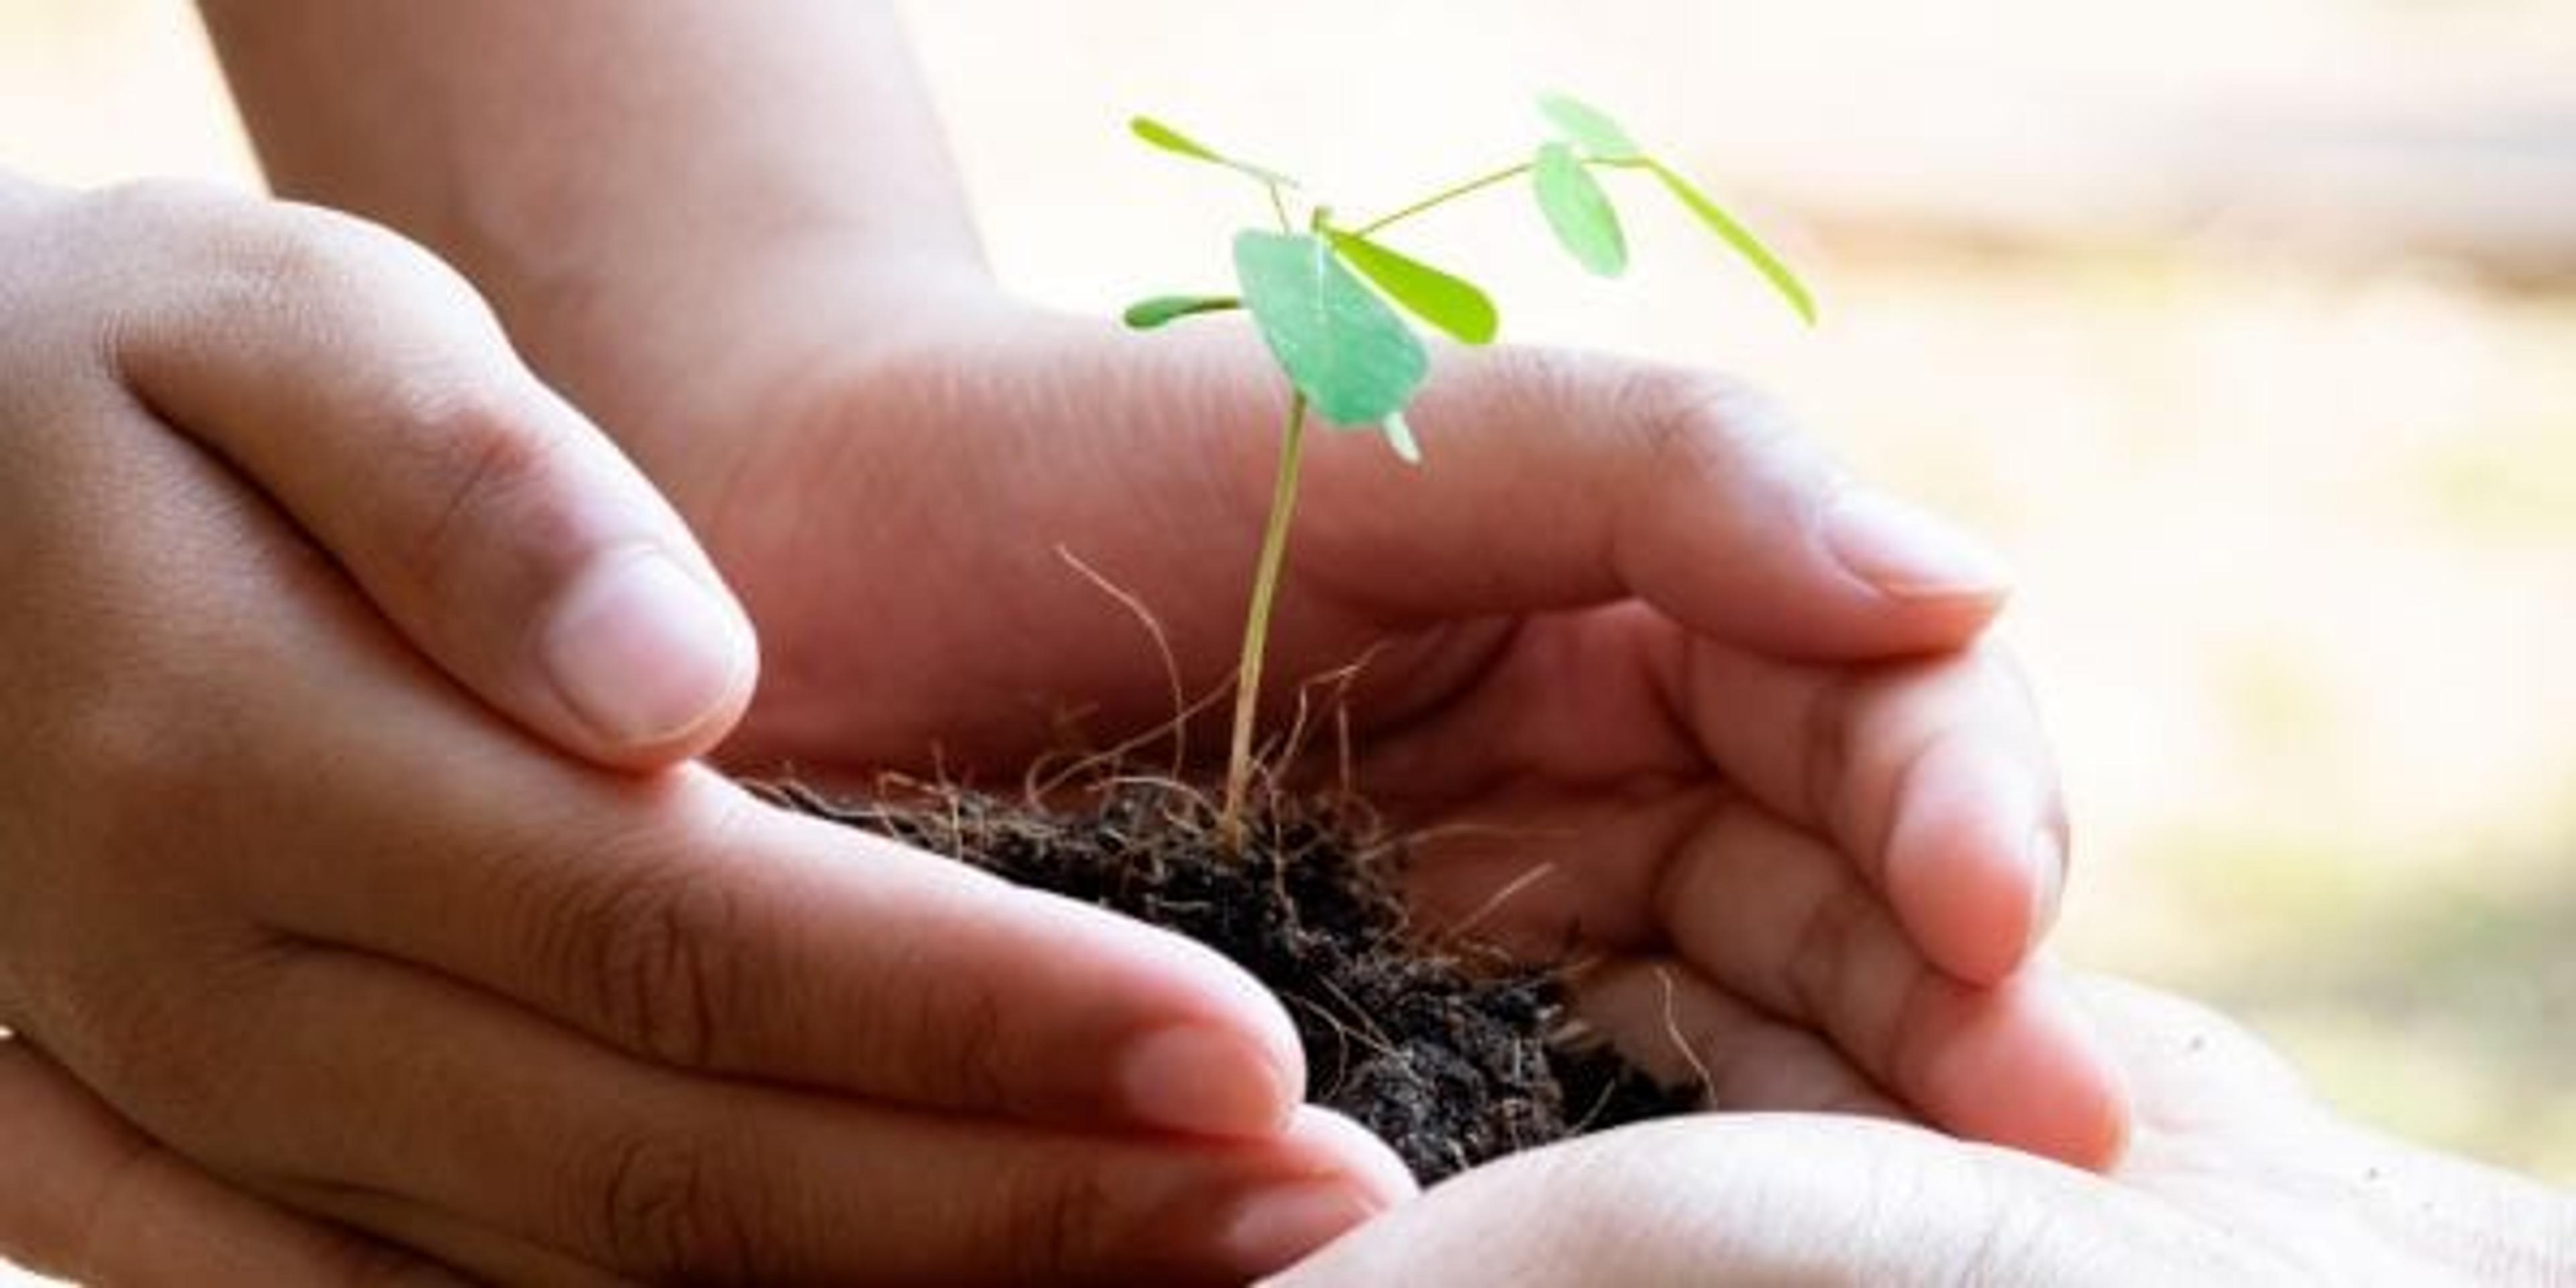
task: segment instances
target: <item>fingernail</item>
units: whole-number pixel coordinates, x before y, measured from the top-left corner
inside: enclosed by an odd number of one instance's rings
[[[581,576],[566,593],[540,640],[541,662],[572,710],[606,740],[623,747],[663,741],[696,725],[732,694],[752,660],[752,635],[736,610],[659,551],[646,550],[604,560]]]
[[[2061,906],[2065,873],[2065,855],[2055,827],[2044,824],[2035,829],[2025,851],[2025,861],[2029,868],[2032,884],[2032,907],[2025,955],[2035,952],[2053,928]]]
[[[1326,1181],[1304,1181],[1257,1193],[1242,1205],[1220,1235],[1220,1249],[1229,1261],[1247,1275],[1265,1274],[1299,1260],[1373,1215],[1378,1207],[1347,1183]]]
[[[1180,1132],[1227,1136],[1265,1135],[1281,1129],[1296,1104],[1297,1089],[1287,1085],[1286,1073],[1266,1051],[1233,1033],[1194,1024],[1161,1030],[1142,1038],[1126,1054],[1119,1071],[1118,1086],[1127,1111],[1146,1124]]]
[[[1845,568],[1883,593],[1900,598],[1942,598],[1999,595],[2010,585],[2010,573],[1998,557],[1945,522],[1919,509],[1880,494],[1856,490],[1838,499],[1826,523],[1826,545]]]

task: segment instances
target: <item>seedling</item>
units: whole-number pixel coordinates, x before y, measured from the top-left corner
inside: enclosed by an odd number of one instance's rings
[[[1232,238],[1235,293],[1156,296],[1126,309],[1125,324],[1143,331],[1196,315],[1246,309],[1291,389],[1274,490],[1255,570],[1238,670],[1221,829],[1228,846],[1241,849],[1244,806],[1251,778],[1254,724],[1270,620],[1295,504],[1305,429],[1312,416],[1343,427],[1375,427],[1404,462],[1419,465],[1423,454],[1405,413],[1429,372],[1425,346],[1404,313],[1466,345],[1489,345],[1499,333],[1500,315],[1488,295],[1469,281],[1388,247],[1380,234],[1454,201],[1525,178],[1552,238],[1588,272],[1617,278],[1630,259],[1622,222],[1597,174],[1630,171],[1645,174],[1755,268],[1806,322],[1815,320],[1812,296],[1777,256],[1678,171],[1638,147],[1624,128],[1600,110],[1563,95],[1544,95],[1536,103],[1551,130],[1530,158],[1490,170],[1373,219],[1345,224],[1284,173],[1218,151],[1159,121],[1139,116],[1129,123],[1134,136],[1157,149],[1233,172],[1260,187],[1276,229],[1243,229]]]

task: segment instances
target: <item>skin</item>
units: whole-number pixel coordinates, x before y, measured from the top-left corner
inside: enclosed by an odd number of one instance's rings
[[[1293,1288],[1387,1284],[1650,1286],[1676,1283],[2557,1285],[2576,1281],[2576,1201],[2515,1177],[2394,1141],[2336,1118],[2263,1046],[2212,1011],[2139,987],[2092,979],[2079,992],[2139,1092],[2135,1146],[2107,1177],[1940,1136],[1902,1117],[1811,1034],[1780,1036],[1769,1065],[1800,1089],[1764,1100],[1767,1110],[1646,1123],[1519,1155],[1471,1172],[1361,1227],[1265,1284]],[[454,1280],[412,1256],[256,1205],[149,1143],[43,1062],[0,1046],[0,1115],[36,1128],[12,1137],[30,1168],[54,1184],[1,1195],[0,1223],[83,1222],[99,1232],[93,1281],[104,1283],[444,1284]],[[1715,1044],[1749,1019],[1722,999],[1693,991],[1674,1003],[1677,1027]],[[1729,1082],[1727,1090],[1758,1098],[1759,1084]]]
[[[1009,782],[1062,741],[1068,711],[1104,746],[1168,722],[1176,681],[1122,604],[1049,553],[1061,546],[1156,618],[1184,694],[1210,691],[1231,671],[1282,407],[1258,344],[1234,321],[1152,338],[1023,306],[990,279],[888,6],[777,1],[643,11],[622,4],[208,4],[209,23],[276,185],[389,223],[442,252],[484,289],[537,368],[594,415],[686,516],[759,625],[767,670],[726,761],[856,778],[886,766]],[[1924,516],[1854,491],[1756,396],[1712,375],[1573,353],[1447,354],[1416,415],[1435,463],[1409,470],[1364,436],[1329,434],[1313,448],[1272,651],[1274,675],[1325,676],[1366,657],[1347,706],[1358,782],[1402,824],[1435,834],[1421,859],[1425,903],[1553,954],[1569,941],[1617,960],[1669,962],[1843,1042],[1854,1064],[1953,1128],[2096,1165],[2116,1155],[2125,1119],[2115,1076],[2044,988],[1985,988],[2011,975],[2053,918],[2066,847],[2053,760],[2009,660],[1971,644],[2003,602],[1994,561]],[[1754,925],[1792,927],[1753,959],[1718,941]],[[2008,1067],[2043,1093],[2006,1092],[1989,1075]]]
[[[15,188],[5,209],[7,587],[17,611],[1,703],[29,739],[9,770],[0,887],[0,1105],[56,1165],[0,1208],[0,1250],[89,1279],[197,1282],[234,1252],[351,1279],[434,1263],[505,1281],[1234,1280],[1280,1267],[1408,1191],[1374,1141],[1293,1105],[1303,1069],[1275,1003],[1230,968],[1165,936],[766,809],[684,756],[844,774],[927,765],[1012,782],[1079,708],[1103,742],[1167,721],[1172,680],[1119,605],[1043,552],[1061,543],[1158,617],[1185,690],[1229,669],[1278,407],[1250,336],[1218,325],[1169,344],[1020,306],[987,277],[882,5],[209,4],[206,7],[276,185],[396,228],[464,271],[357,221],[161,188],[79,198]],[[1801,1096],[1810,1046],[1850,1080],[1955,1130],[2101,1166],[2128,1128],[2120,1075],[2026,956],[2052,916],[2066,851],[2052,763],[2009,661],[1973,643],[2004,595],[1993,562],[1925,518],[1853,492],[1753,397],[1716,378],[1577,354],[1450,355],[1416,417],[1436,464],[1412,473],[1361,437],[1332,435],[1314,453],[1273,673],[1314,676],[1368,656],[1349,705],[1355,773],[1401,824],[1425,828],[1425,906],[1550,955],[1575,942],[1603,980],[1648,979],[1759,1011],[1723,1043],[1688,1045],[1730,1106]],[[1670,1014],[1597,992],[1593,1020],[1647,1059],[1674,1055]],[[765,673],[738,728],[756,626]]]
[[[1294,1104],[1303,1070],[1286,1017],[1259,986],[1205,949],[1079,905],[1016,890],[943,859],[767,808],[701,765],[632,775],[548,749],[441,675],[376,606],[407,593],[451,626],[516,602],[581,605],[599,564],[628,569],[649,542],[721,606],[724,591],[675,519],[590,426],[520,368],[471,291],[419,249],[344,217],[165,185],[74,197],[7,182],[0,236],[0,592],[13,606],[0,709],[12,730],[0,778],[0,1016],[15,1033],[6,1137],[109,1142],[132,1160],[90,1189],[83,1170],[9,1169],[30,1187],[0,1219],[0,1252],[90,1279],[208,1281],[122,1258],[189,1255],[193,1217],[158,1215],[157,1195],[228,1183],[261,1225],[292,1209],[500,1282],[1234,1279],[1275,1266],[1411,1187],[1382,1145]],[[298,467],[368,497],[365,542],[332,547],[331,511],[297,487]],[[298,1242],[355,1274],[389,1263],[315,1232]],[[301,427],[302,466],[278,464],[258,436],[281,422]]]
[[[2576,1200],[2516,1177],[2413,1147],[2340,1120],[2311,1098],[2286,1066],[2242,1030],[2208,1010],[2135,986],[2091,980],[2081,993],[2137,1091],[2138,1131],[2126,1159],[2106,1176],[2069,1169],[2027,1155],[1962,1144],[1898,1119],[1786,1113],[1709,1116],[1642,1125],[1512,1157],[1433,1190],[1265,1284],[1286,1288],[1395,1283],[1635,1286],[1681,1283],[1922,1284],[2562,1285],[2576,1282]],[[1742,1023],[1720,999],[1685,1000],[1683,1027],[1706,1033]],[[1835,1094],[1831,1056],[1812,1051],[1813,1096]]]

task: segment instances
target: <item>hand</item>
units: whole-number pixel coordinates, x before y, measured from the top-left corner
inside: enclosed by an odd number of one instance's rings
[[[814,772],[940,767],[999,783],[1063,744],[1059,714],[1088,713],[1098,743],[1162,726],[1178,705],[1152,645],[1118,604],[1055,557],[1060,544],[1161,619],[1186,691],[1204,692],[1230,672],[1283,409],[1273,376],[1240,326],[1147,339],[1010,305],[976,261],[972,228],[890,5],[786,0],[669,15],[607,0],[553,3],[209,2],[206,16],[274,183],[403,227],[467,268],[540,369],[612,432],[688,515],[761,624],[769,665],[733,762]],[[1362,437],[1325,434],[1313,453],[1270,672],[1291,681],[1371,657],[1351,698],[1362,788],[1440,839],[1422,857],[1427,902],[1553,955],[1572,944],[1631,971],[1720,989],[1767,1017],[1739,1052],[1700,1052],[1727,1097],[1758,1104],[1772,1050],[1821,1032],[1847,1086],[1865,1080],[1960,1130],[2095,1163],[2116,1153],[2124,1115],[2110,1074],[2043,988],[1970,988],[2005,978],[2049,922],[2064,855],[2053,769],[2010,668],[1990,652],[1962,654],[2000,602],[2000,576],[1936,525],[1847,491],[1742,391],[1695,374],[1531,352],[1445,359],[1417,417],[1432,464],[1411,472]],[[1673,1054],[1660,1025],[1606,1014],[1641,1054]]]
[[[2335,1119],[2262,1045],[2212,1012],[2138,987],[2095,981],[2083,993],[2137,1089],[2138,1131],[2125,1163],[2103,1178],[2010,1152],[1967,1146],[1900,1123],[1853,1117],[1718,1114],[1644,1124],[1513,1157],[1459,1178],[1365,1226],[1269,1284],[1282,1288],[1385,1284],[1658,1285],[1686,1282],[1841,1284],[2565,1284],[2576,1281],[2576,1199],[2476,1165],[2407,1146]]]
[[[104,1281],[266,1282],[282,1266],[358,1276],[409,1263],[296,1219],[318,1217],[476,1276],[512,1282],[1235,1278],[1273,1268],[1406,1188],[1396,1164],[1354,1128],[1293,1108],[1302,1074],[1287,1020],[1253,982],[1199,947],[911,850],[768,809],[701,767],[623,774],[564,760],[455,689],[413,646],[535,729],[620,762],[659,762],[720,735],[749,682],[749,637],[695,545],[596,432],[520,369],[471,291],[416,248],[343,217],[160,186],[76,198],[0,181],[0,594],[11,606],[0,673],[0,1009],[0,1137],[12,1142],[0,1203],[0,1253]]]
[[[1695,1052],[1729,1105],[1772,1104],[1792,1080],[1766,1056],[1813,1032],[1837,1058],[1832,1084],[1889,1093],[1952,1129],[2098,1166],[2116,1155],[2123,1117],[2116,1081],[2045,987],[2004,981],[2048,927],[2062,875],[2064,828],[2051,757],[2014,669],[1975,639],[2004,593],[1993,563],[1894,503],[1853,494],[1755,399],[1710,377],[1607,359],[1512,351],[1448,356],[1415,417],[1431,461],[1411,470],[1368,435],[1327,434],[1313,444],[1272,651],[1274,676],[1316,677],[1366,657],[1348,704],[1359,788],[1424,837],[1420,892],[1433,909],[1538,954],[1602,954],[1611,975],[1671,975],[1738,999],[1749,1017],[1724,1051]],[[1170,721],[1177,699],[1156,647],[1116,601],[1054,555],[1066,549],[1156,617],[1188,692],[1213,689],[1231,669],[1277,441],[1278,392],[1244,331],[1144,338],[1011,306],[970,278],[910,280],[893,296],[827,254],[750,267],[740,291],[700,293],[689,307],[621,311],[727,343],[728,362],[661,384],[635,355],[689,346],[643,325],[593,335],[566,370],[701,532],[762,627],[768,678],[727,757],[821,772],[933,766],[1004,781],[1063,737],[1057,712],[1080,711],[1104,744]],[[1595,1018],[1649,1060],[1673,1054],[1653,1003],[1603,1008]]]

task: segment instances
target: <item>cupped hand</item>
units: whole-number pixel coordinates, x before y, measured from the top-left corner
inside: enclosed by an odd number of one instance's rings
[[[1311,446],[1271,653],[1273,733],[1291,723],[1295,684],[1363,661],[1346,708],[1357,787],[1414,830],[1422,898],[1440,916],[1539,954],[1600,959],[1603,1024],[1645,1059],[1703,1070],[1729,1107],[1903,1102],[1951,1129],[2097,1166],[2116,1155],[2125,1117],[2116,1078],[2051,989],[2013,974],[2052,920],[2066,838],[2052,759],[2011,663],[1977,639],[2005,594],[1995,562],[1917,511],[1851,488],[1759,399],[1708,375],[1582,354],[1444,352],[1414,417],[1429,463],[1409,469],[1370,434],[1324,434]],[[1231,674],[1285,401],[1247,328],[1222,322],[1150,338],[1010,304],[969,271],[874,280],[818,247],[790,245],[764,270],[643,325],[532,326],[554,367],[686,512],[761,627],[767,672],[746,724],[722,755],[820,773],[914,766],[1013,782],[1021,765],[1063,746],[1068,718],[1103,745],[1153,729]],[[1679,1052],[1621,979],[1667,980],[1728,997],[1744,1014],[1722,1049]],[[1770,1057],[1791,1046],[1835,1057],[1821,1082]],[[677,380],[656,377],[680,350],[713,354]],[[1153,617],[1179,676],[1136,618]]]
[[[1365,1226],[1271,1283],[1280,1288],[1389,1284],[1649,1286],[1689,1282],[1836,1284],[2554,1285],[2576,1282],[2576,1199],[2507,1174],[2403,1144],[2336,1118],[2263,1046],[2218,1014],[2134,985],[2088,980],[2079,992],[2136,1088],[2139,1127],[2126,1160],[2106,1177],[2066,1168],[2022,1154],[1967,1145],[1906,1124],[1858,1117],[1784,1114],[1702,1116],[1638,1125],[1506,1159],[1465,1175]]]
[[[102,1282],[271,1282],[289,1266],[356,1279],[443,1264],[501,1282],[1225,1280],[1273,1269],[1407,1187],[1399,1166],[1353,1127],[1295,1108],[1302,1070],[1287,1020],[1251,980],[1197,946],[895,845],[768,809],[700,766],[627,773],[565,759],[529,730],[625,765],[661,763],[720,735],[749,687],[750,635],[679,522],[594,430],[520,368],[471,291],[422,252],[349,219],[174,187],[74,197],[0,180],[0,595],[11,605],[0,674],[0,968],[0,1137],[10,1142],[0,1253]]]

